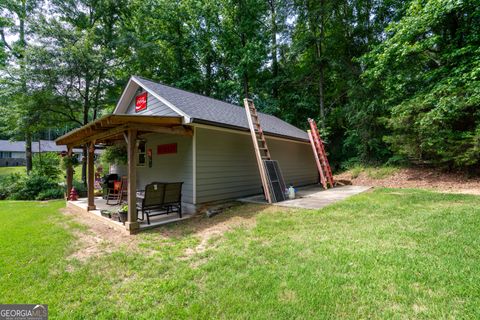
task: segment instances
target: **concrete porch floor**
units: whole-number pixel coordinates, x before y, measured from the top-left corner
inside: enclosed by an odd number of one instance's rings
[[[307,186],[298,188],[295,199],[276,203],[273,205],[288,207],[311,209],[319,209],[331,204],[345,199],[349,197],[366,191],[372,188],[367,186],[355,186],[351,185],[345,186],[340,186],[330,189],[324,190],[320,185],[315,185],[311,186]],[[240,199],[238,200],[242,202],[266,204],[263,194],[249,197]]]
[[[101,215],[101,210],[107,210],[112,212],[116,212],[122,205],[112,205],[106,204],[106,200],[100,197],[95,197],[96,210],[87,210],[88,198],[80,198],[76,201],[68,201],[67,206],[75,210],[80,211],[83,213],[91,214],[92,216],[105,222],[109,224],[116,229],[121,230],[125,230],[125,226],[117,220],[113,220],[108,218]],[[174,222],[185,220],[191,218],[193,214],[185,212],[188,210],[183,210],[182,217],[180,219],[178,213],[173,213],[151,217],[150,220],[150,226],[148,223],[147,225],[146,216],[144,221],[139,221],[140,225],[140,231],[154,228],[163,225]],[[141,215],[139,212],[139,218]]]

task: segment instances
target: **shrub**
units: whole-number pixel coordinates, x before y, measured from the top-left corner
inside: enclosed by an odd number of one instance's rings
[[[11,193],[8,197],[9,199],[18,200],[35,200],[40,193],[50,189],[56,189],[60,188],[57,183],[53,181],[46,176],[40,175],[34,172],[34,173],[19,180],[17,184],[11,189]]]
[[[76,190],[80,198],[81,197],[85,197],[87,194],[87,188],[84,183],[80,181],[74,180],[73,182],[73,186]]]
[[[57,188],[48,189],[40,192],[36,197],[35,199],[38,200],[45,200],[56,199],[60,199],[64,197],[64,190],[62,187],[58,186]]]
[[[60,157],[57,153],[49,152],[47,153],[35,154],[32,159],[33,169],[33,173],[47,178],[53,181],[58,181],[61,172],[60,165]]]
[[[12,193],[14,193],[23,187],[24,177],[20,174],[16,173],[12,173],[12,174],[4,176],[0,178],[0,200],[3,200],[9,198]]]

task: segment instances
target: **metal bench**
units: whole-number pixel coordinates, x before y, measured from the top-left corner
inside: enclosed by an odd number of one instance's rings
[[[163,182],[152,182],[146,186],[144,191],[137,196],[137,210],[142,211],[142,216],[139,220],[143,221],[146,215],[148,225],[150,223],[150,217],[177,212],[182,219],[181,193],[183,182],[171,182],[167,183]]]

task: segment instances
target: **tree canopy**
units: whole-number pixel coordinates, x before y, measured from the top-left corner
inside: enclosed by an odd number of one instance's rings
[[[329,150],[331,161],[336,169],[355,163],[411,162],[465,169],[480,168],[480,7],[475,0],[178,0],[114,0],[48,1],[6,0],[0,4],[0,108],[5,111],[0,117],[4,135],[21,139],[25,134],[39,137],[47,130],[60,134],[111,111],[130,75],[138,75],[223,100],[240,103],[245,96],[253,97],[262,111],[273,114],[306,130],[308,117],[316,119]],[[11,136],[11,125],[20,128],[15,136]]]

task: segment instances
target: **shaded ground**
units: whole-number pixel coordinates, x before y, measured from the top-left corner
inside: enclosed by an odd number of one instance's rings
[[[262,213],[276,211],[273,207],[267,206],[247,205],[237,208],[229,209],[222,213],[211,218],[207,218],[203,215],[199,215],[174,225],[175,227],[153,229],[147,232],[142,232],[141,236],[128,236],[124,233],[120,232],[109,225],[80,212],[66,208],[61,209],[61,213],[87,228],[80,230],[74,229],[72,232],[76,239],[75,250],[70,254],[69,258],[84,261],[89,258],[96,257],[122,249],[128,250],[137,249],[138,245],[142,243],[142,235],[146,234],[150,237],[155,236],[156,240],[163,241],[176,238],[187,235],[197,237],[200,241],[195,247],[186,249],[184,254],[188,257],[196,253],[203,252],[207,246],[207,243],[212,239],[219,236],[228,231],[238,227],[249,228],[255,226],[255,215]]]
[[[394,170],[389,174],[385,176],[373,174],[365,170],[357,172],[351,170],[335,176],[335,180],[350,180],[353,185],[373,186],[378,187],[403,188],[415,188],[430,189],[445,192],[480,195],[480,178],[469,178],[464,174],[443,172],[439,170],[424,168],[399,168]]]

